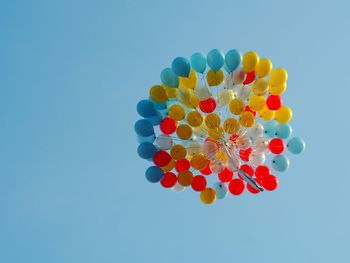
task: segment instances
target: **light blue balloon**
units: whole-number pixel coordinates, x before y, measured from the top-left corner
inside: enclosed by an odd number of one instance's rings
[[[144,159],[149,159],[153,158],[153,157],[158,150],[154,144],[153,143],[145,142],[143,143],[142,143],[138,146],[137,151],[139,156]]]
[[[242,56],[239,51],[235,50],[237,49],[232,49],[227,52],[225,56],[225,63],[230,71],[231,72],[238,68],[239,65],[241,64]]]
[[[158,113],[156,113],[158,114],[152,117],[148,118],[145,119],[147,120],[154,126],[160,125],[161,121],[162,123],[163,118],[162,114]]]
[[[156,183],[160,181],[164,175],[164,173],[162,169],[156,166],[151,166],[146,170],[145,175],[147,180],[152,183]]]
[[[277,155],[273,157],[272,162],[272,167],[275,171],[282,172],[288,169],[290,163],[288,158],[286,156],[282,155]]]
[[[288,124],[278,124],[276,127],[275,131],[275,135],[280,138],[283,139],[287,139],[292,133],[292,127]]]
[[[212,49],[207,55],[207,62],[209,66],[212,70],[216,72],[223,67],[225,61],[224,57],[224,53],[221,51],[217,49]]]
[[[264,133],[267,137],[271,138],[275,136],[276,130],[276,128],[278,124],[278,122],[274,120],[273,120],[266,122],[264,126]]]
[[[152,125],[148,120],[144,119],[140,119],[135,123],[134,128],[136,133],[141,136],[146,137],[150,136],[154,134],[154,129]]]
[[[189,75],[191,67],[189,62],[186,58],[180,57],[178,57],[174,59],[172,63],[172,69],[175,74],[181,77],[186,77],[186,79]]]
[[[153,117],[153,116],[157,115],[157,109],[156,111],[154,104],[149,100],[145,99],[140,101],[139,101],[137,105],[137,111],[139,115],[145,118]]]
[[[172,87],[177,88],[179,84],[179,80],[177,75],[173,72],[171,68],[165,68],[161,73],[161,75],[160,75],[162,83],[170,87]]]
[[[153,135],[145,137],[138,135],[137,136],[137,142],[141,144],[142,143],[147,142],[152,143],[154,142],[156,137],[154,133]]]
[[[190,60],[192,68],[197,72],[203,74],[206,68],[206,58],[204,54],[197,52],[192,55]]]
[[[226,196],[228,192],[227,186],[224,184],[220,182],[218,182],[213,185],[213,189],[215,190],[217,199],[224,199]]]
[[[287,143],[287,147],[290,152],[294,154],[298,154],[302,153],[305,149],[306,146],[304,140],[298,137],[294,137]]]

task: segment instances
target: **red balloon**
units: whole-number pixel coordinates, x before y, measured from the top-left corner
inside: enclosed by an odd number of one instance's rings
[[[164,134],[169,135],[175,132],[177,127],[177,122],[172,119],[168,117],[165,117],[160,124],[160,129]]]
[[[153,157],[153,162],[159,167],[163,167],[167,165],[172,159],[171,155],[165,151],[161,150],[160,149]]]
[[[210,168],[210,162],[209,162],[206,167],[199,171],[204,175],[208,175],[212,174],[212,172]]]
[[[215,99],[214,99],[210,97],[210,98],[207,99],[200,102],[199,105],[201,111],[205,113],[210,113],[214,111],[216,107],[216,103]]]
[[[245,186],[244,182],[240,179],[234,179],[229,183],[228,188],[231,194],[235,195],[239,195],[243,193]]]
[[[236,142],[236,141],[239,136],[237,134],[233,134],[229,139],[230,141],[235,142]]]
[[[271,95],[267,98],[266,102],[266,106],[271,110],[279,110],[277,109],[281,108],[282,104],[282,100],[280,96],[276,95]]]
[[[244,161],[247,162],[249,161],[249,157],[253,150],[251,149],[253,148],[249,148],[245,150],[240,150],[239,153],[240,158]]]
[[[166,188],[170,188],[174,186],[175,185],[177,181],[177,177],[174,173],[170,172],[166,172],[162,178],[160,182],[162,186]]]
[[[276,177],[272,175],[269,175],[262,178],[262,185],[266,190],[271,191],[275,190],[278,186],[279,183],[277,177]]]
[[[205,139],[205,142],[212,142],[216,144],[219,150],[220,146],[220,142],[217,141],[209,137]]]
[[[269,147],[270,151],[274,154],[281,154],[285,149],[285,144],[283,140],[279,138],[276,138],[272,139],[269,143]]]
[[[245,111],[250,112],[255,116],[256,116],[256,112],[252,110],[249,106],[250,105],[246,105],[244,112]]]
[[[249,184],[247,184],[247,190],[252,193],[255,194],[259,193],[260,191],[254,188]]]
[[[189,160],[185,159],[180,159],[182,160],[178,160],[175,164],[175,168],[177,172],[185,171],[190,169],[191,165]]]
[[[268,167],[264,165],[261,165],[257,167],[255,171],[255,176],[258,178],[262,178],[266,176],[270,175],[270,171],[269,167]]]
[[[240,166],[240,170],[244,171],[246,173],[251,176],[255,175],[254,174],[254,169],[252,168],[253,167],[247,164],[242,165]]]
[[[251,71],[253,72],[250,72],[246,74],[246,78],[244,82],[243,83],[244,85],[252,83],[255,79],[255,71]]]
[[[232,180],[233,176],[233,172],[226,168],[224,169],[220,172],[218,173],[218,177],[220,181],[226,183],[224,182],[228,182]]]
[[[207,184],[206,178],[205,177],[201,175],[198,175],[194,177],[191,184],[193,190],[196,191],[201,191],[205,189]]]

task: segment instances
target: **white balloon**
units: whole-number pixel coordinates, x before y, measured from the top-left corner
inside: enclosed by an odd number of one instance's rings
[[[232,79],[232,75],[231,73],[229,74],[225,77],[224,84],[225,89],[232,89],[234,84]]]
[[[219,173],[225,168],[225,164],[221,159],[217,159],[213,161],[212,161],[210,165],[210,168],[213,173]]]
[[[241,136],[237,138],[236,143],[237,147],[240,149],[244,150],[248,149],[251,145],[252,143],[250,139],[246,136]]]
[[[251,153],[249,157],[249,161],[251,164],[252,165],[256,167],[257,166],[262,165],[265,161],[266,158],[264,153],[263,152],[259,152],[255,151],[256,152]]]
[[[169,150],[173,145],[173,140],[169,135],[161,134],[156,138],[156,145],[162,150]]]
[[[208,99],[210,96],[211,98],[211,93],[209,89],[207,88],[209,87],[207,87],[203,85],[204,86],[197,86],[194,91],[194,92],[196,96],[200,101]]]
[[[255,124],[255,125],[248,130],[249,136],[251,136],[253,138],[257,138],[262,136],[264,132],[264,128],[262,124],[258,123]]]
[[[201,125],[200,127],[193,127],[192,129],[194,134],[199,137],[202,138],[206,138],[208,136],[207,131],[207,127],[206,129],[205,125]]]
[[[240,86],[240,88],[239,86],[237,90],[237,94],[236,96],[240,99],[244,101],[245,100],[249,98],[251,91],[251,87],[247,86]]]
[[[241,165],[240,160],[235,156],[230,156],[228,160],[228,166],[227,168],[232,171],[234,172],[237,171],[238,167],[242,166]]]
[[[257,152],[264,152],[268,150],[268,148],[269,140],[267,138],[263,137],[259,137],[259,139],[258,137],[254,143],[254,146]]]
[[[173,191],[176,192],[180,192],[184,190],[185,188],[185,187],[181,185],[177,182],[176,183],[172,188]]]
[[[192,156],[197,154],[201,152],[202,148],[202,146],[197,140],[193,140],[189,142],[187,149],[188,154]]]
[[[215,160],[217,152],[218,152],[218,147],[215,142],[208,141],[204,143],[202,149],[204,156],[209,160]]]
[[[234,84],[238,84],[243,83],[246,77],[246,75],[242,68],[240,68],[238,69],[233,72],[232,73],[232,81]]]
[[[218,107],[221,107],[226,105],[230,103],[230,102],[233,98],[234,94],[233,94],[232,90],[224,89],[220,89],[217,95],[217,103]]]

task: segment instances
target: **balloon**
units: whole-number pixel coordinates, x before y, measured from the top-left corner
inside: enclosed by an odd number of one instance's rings
[[[249,160],[250,164],[256,167],[263,164],[264,163],[266,158],[264,152],[254,151],[256,152],[254,152],[250,155]]]
[[[218,199],[224,199],[227,195],[228,190],[226,185],[224,183],[218,182],[213,185],[213,188],[216,193],[217,200]]]
[[[195,89],[197,82],[197,76],[195,72],[196,71],[191,70],[188,78],[180,77],[179,80],[179,86],[182,87],[188,88]]]
[[[246,164],[245,164],[241,166],[240,169],[241,170],[247,174],[252,177],[254,174],[254,170],[250,165]]]
[[[225,132],[229,134],[233,134],[237,132],[238,132],[240,125],[238,121],[236,119],[232,118],[227,118],[224,123],[223,127]]]
[[[283,106],[278,110],[277,110],[275,114],[275,118],[279,123],[284,124],[289,122],[292,118],[293,114],[291,109],[287,106]]]
[[[224,182],[228,182],[232,180],[233,176],[233,172],[226,168],[225,168],[220,172],[218,173],[218,177],[220,181],[226,183]]]
[[[282,100],[280,96],[276,95],[271,95],[267,98],[266,102],[266,106],[271,110],[277,110],[281,108],[282,104]]]
[[[156,145],[162,150],[169,150],[173,145],[173,141],[171,137],[167,135],[163,134],[162,134],[158,136],[156,140]]]
[[[223,89],[219,91],[217,97],[217,103],[218,107],[222,107],[228,105],[230,102],[234,97],[234,93],[231,91],[233,90]]]
[[[239,195],[243,193],[245,186],[243,180],[239,179],[234,179],[229,183],[228,188],[229,190],[232,195]]]
[[[254,188],[248,183],[246,185],[248,191],[253,194],[257,194],[260,193],[260,190],[258,190]]]
[[[169,117],[176,121],[181,121],[185,116],[185,111],[183,107],[178,104],[174,104],[169,108],[168,113],[169,111]]]
[[[271,153],[276,154],[281,154],[285,149],[285,145],[283,140],[279,138],[275,138],[271,140],[269,144],[269,148],[271,152]]]
[[[283,84],[287,81],[288,77],[288,75],[285,69],[281,68],[278,68],[273,71],[272,72],[270,78],[270,82],[271,86],[278,86]]]
[[[211,94],[209,90],[206,86],[197,86],[194,91],[194,92],[198,99],[202,101],[203,100],[205,100],[211,97]]]
[[[251,141],[248,137],[245,136],[241,136],[237,138],[236,143],[237,147],[240,149],[247,149],[251,146],[252,142]]]
[[[276,136],[282,139],[287,139],[292,133],[292,127],[288,124],[280,124],[276,126],[275,133]]]
[[[216,107],[216,103],[214,99],[212,98],[207,98],[209,99],[200,102],[199,105],[201,111],[205,113],[210,113],[214,111]]]
[[[264,109],[260,111],[259,110],[259,115],[262,120],[267,121],[272,120],[274,118],[275,114],[275,112],[271,110],[266,107],[264,107]]]
[[[177,161],[176,160],[175,168],[177,172],[185,171],[190,169],[191,166],[190,163],[187,159],[182,159]]]
[[[246,111],[242,113],[239,120],[240,125],[246,128],[248,128],[252,127],[255,123],[255,117],[251,112],[247,111]]]
[[[187,114],[186,119],[189,125],[191,125],[193,127],[199,127],[203,122],[203,118],[201,114],[199,112],[195,111],[192,111]]]
[[[230,71],[235,71],[233,70],[237,69],[241,62],[242,58],[241,54],[235,49],[231,49],[233,50],[228,51],[225,56],[225,62],[227,66]]]
[[[221,120],[218,114],[214,113],[212,113],[208,114],[205,118],[205,125],[210,129],[216,129],[220,126]]]
[[[151,123],[151,125],[155,126],[160,125],[161,121],[162,123],[163,118],[159,113],[158,114],[152,117],[147,118],[145,119]]]
[[[252,110],[256,111],[260,111],[264,109],[265,105],[265,100],[264,96],[260,96],[254,95],[249,99],[249,106]]]
[[[153,162],[159,167],[163,167],[167,165],[172,159],[171,155],[165,151],[161,150],[160,150],[154,154],[153,158]]]
[[[186,148],[183,146],[179,144],[175,144],[177,145],[174,145],[171,149],[170,153],[172,158],[174,158],[176,160],[184,159],[186,157],[187,153]]]
[[[255,95],[260,96],[261,96],[265,95],[268,90],[269,90],[269,86],[268,82],[264,79],[258,79],[255,81],[254,82],[252,86],[252,89]]]
[[[276,121],[272,120],[272,121],[267,122],[264,127],[264,132],[266,136],[270,138],[275,136],[276,130],[276,128],[278,124]]]
[[[209,66],[212,70],[216,72],[217,71],[221,68],[223,67],[224,63],[224,56],[223,52],[217,49],[212,49],[207,55],[207,62]]]
[[[177,90],[178,92],[177,88],[169,87],[164,84],[162,85],[164,86],[166,90],[167,96],[169,100],[174,99],[177,97]]]
[[[158,150],[157,149],[153,144],[148,142],[144,142],[139,145],[137,151],[139,156],[144,159],[149,159],[153,158],[153,157]]]
[[[213,70],[209,70],[206,77],[207,81],[209,86],[216,86],[220,85],[223,81],[224,79],[224,75],[222,70],[215,71]]]
[[[155,134],[152,134],[152,135],[145,137],[138,135],[137,136],[137,142],[140,144],[146,142],[152,143],[154,142],[156,138]]]
[[[204,168],[199,171],[204,175],[208,175],[212,174],[212,172],[210,168],[210,163],[209,161],[205,168]]]
[[[194,176],[191,184],[193,190],[199,192],[203,191],[206,187],[207,186],[207,182],[205,177],[201,175],[196,175],[198,176]]]
[[[147,180],[152,183],[156,183],[160,181],[163,178],[164,174],[163,170],[156,166],[151,166],[146,170],[145,175]]]
[[[174,173],[170,172],[166,172],[160,181],[161,185],[166,188],[170,188],[174,186],[175,185],[177,181],[177,177]]]
[[[244,71],[246,72],[250,72],[254,71],[256,67],[259,62],[259,57],[257,53],[255,52],[249,51],[243,56],[243,60],[242,62]]]
[[[245,85],[252,83],[255,79],[256,77],[255,71],[253,71],[248,73],[247,72],[246,77],[243,83]]]
[[[242,148],[239,152],[240,159],[241,158],[243,161],[248,162],[249,160],[250,154],[251,154],[253,150],[252,148],[250,148],[243,150]]]
[[[268,166],[264,165],[261,165],[257,167],[255,171],[255,176],[258,178],[262,178],[266,176],[270,175],[270,170]]]
[[[239,99],[243,100],[243,101],[249,98],[251,93],[251,87],[247,86],[241,86],[237,88],[237,92],[236,97]]]
[[[275,190],[278,186],[279,183],[277,178],[276,177],[272,175],[268,175],[268,176],[262,178],[262,185],[266,190],[271,191]]]
[[[179,139],[183,140],[187,140],[191,138],[192,136],[192,129],[189,125],[185,124],[182,124],[177,127],[176,133]]]
[[[167,117],[165,118],[164,118],[160,124],[160,129],[164,134],[169,135],[175,132],[177,127],[177,125],[175,121],[172,119]]]
[[[163,103],[167,101],[168,99],[166,91],[164,87],[162,86],[156,85],[158,86],[153,86],[150,90],[150,96],[155,102],[159,103]]]
[[[187,170],[183,171],[182,171],[178,173],[178,177],[177,179],[179,184],[183,186],[190,186],[192,182],[193,178],[193,176],[192,172],[191,172]]]
[[[237,68],[236,70],[232,72],[229,76],[231,76],[231,80],[233,84],[239,84],[244,83],[244,82],[246,79],[246,74],[242,68]],[[252,81],[255,79],[255,75],[253,74],[248,76],[251,77],[253,76],[253,80]],[[247,82],[246,84],[248,84]]]
[[[165,172],[169,172],[174,169],[175,165],[175,160],[173,159],[171,159],[169,163],[165,166],[161,167],[161,169]]]
[[[196,72],[201,73],[203,74],[206,68],[206,58],[204,54],[197,52],[192,55],[190,60],[191,62],[191,66]]]
[[[177,182],[176,183],[172,188],[173,191],[176,192],[180,192],[184,190],[186,188]]]
[[[272,162],[272,167],[275,171],[282,172],[288,169],[289,165],[289,160],[286,156],[282,155],[277,155],[273,157]]]
[[[190,141],[187,148],[188,154],[192,156],[196,155],[200,153],[202,149],[202,147],[201,143],[197,140],[193,140],[191,141]]]
[[[179,84],[179,80],[177,75],[173,72],[171,68],[165,68],[161,73],[161,79],[162,83],[170,87],[177,88]]]
[[[265,77],[271,72],[272,68],[272,62],[267,58],[264,58],[260,59],[258,64],[256,68],[256,73],[260,79],[261,78]]]
[[[205,168],[209,162],[209,160],[202,154],[198,154],[193,156],[190,161],[192,168],[196,170],[200,170]]]
[[[191,68],[190,64],[188,60],[182,57],[178,57],[174,59],[172,63],[172,71],[177,75],[180,77],[186,77],[186,79],[189,75]]]
[[[254,143],[254,148],[259,152],[263,152],[267,151],[269,142],[267,138],[263,137],[260,137],[256,139]]]
[[[230,112],[235,115],[241,115],[243,112],[245,108],[245,105],[243,101],[239,99],[234,99],[230,102],[229,106]]]
[[[154,129],[151,123],[148,121],[144,119],[140,119],[135,123],[134,128],[136,133],[141,136],[146,137],[153,135],[154,135]]]
[[[216,200],[216,194],[215,190],[209,187],[200,192],[200,197],[201,201],[205,204],[209,204],[207,205],[214,203]]]
[[[284,83],[278,86],[270,86],[269,89],[269,93],[272,95],[280,95],[285,92],[286,88],[286,83]]]
[[[264,130],[264,129],[263,125],[259,123],[255,123],[255,125],[249,129],[248,133],[250,137],[257,138],[263,136]]]
[[[302,153],[305,149],[305,143],[302,139],[298,137],[295,137],[288,141],[287,146],[288,150],[292,153],[294,154],[298,154]]]
[[[158,114],[157,110],[155,109],[154,105],[151,101],[147,100],[142,100],[138,102],[137,107],[137,111],[139,115],[145,118],[153,117],[154,116]]]

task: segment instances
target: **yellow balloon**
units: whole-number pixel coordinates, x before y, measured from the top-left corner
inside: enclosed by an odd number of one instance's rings
[[[248,111],[246,111],[241,114],[240,119],[239,121],[241,126],[248,128],[252,127],[255,123],[255,118],[254,114]]]
[[[193,70],[191,70],[188,78],[183,77],[179,77],[179,86],[182,87],[194,89],[196,87],[197,81],[197,76],[195,71]]]
[[[290,108],[287,106],[282,106],[281,108],[276,111],[275,116],[276,121],[282,124],[288,123],[292,118],[293,114],[291,108]]]
[[[169,87],[163,84],[163,86],[166,90],[167,97],[170,98],[176,98],[177,96],[177,90],[179,89],[175,88]]]
[[[193,179],[193,175],[192,172],[187,170],[188,171],[182,171],[178,173],[178,175],[177,180],[179,184],[183,186],[187,186],[191,185]]]
[[[188,113],[186,119],[189,125],[191,125],[193,127],[199,127],[203,122],[203,117],[199,112],[195,111],[192,111]]]
[[[160,168],[165,172],[168,172],[172,170],[175,166],[175,161],[174,159],[170,159],[172,160],[165,166]]]
[[[150,90],[150,96],[155,102],[162,103],[166,102],[168,99],[167,92],[166,94],[166,90],[163,86],[155,85],[157,86],[153,86]]]
[[[260,96],[254,95],[249,99],[249,107],[253,110],[257,112],[261,110],[265,107],[266,102],[264,96]]]
[[[213,204],[216,200],[216,193],[214,189],[209,187],[200,192],[200,198],[203,203],[208,205]]]
[[[181,106],[177,104],[174,104],[168,109],[169,117],[176,121],[181,121],[185,116],[185,111],[182,106]]]
[[[239,99],[236,98],[236,99],[231,100],[230,105],[229,103],[230,111],[231,113],[235,115],[239,115],[244,111],[245,107],[245,105],[243,101]]]
[[[236,119],[232,118],[229,118],[225,120],[223,127],[225,132],[229,134],[233,134],[237,132],[238,132],[240,126],[238,121]]]
[[[228,160],[228,157],[226,153],[224,151],[220,150],[219,150],[216,155],[216,159],[218,159],[224,162],[225,164]]]
[[[250,51],[245,54],[244,54],[242,62],[243,66],[243,69],[246,73],[254,71],[256,67],[259,62],[259,57],[257,53],[252,51]]]
[[[209,160],[201,153],[198,154],[193,156],[190,161],[192,168],[196,170],[200,170],[206,167],[209,162]]]
[[[275,95],[280,95],[285,92],[286,88],[286,83],[283,83],[283,84],[276,86],[270,86],[269,90],[270,94]]]
[[[273,86],[278,86],[286,82],[288,78],[288,75],[286,70],[282,68],[277,68],[271,73],[270,78],[270,85]]]
[[[265,95],[269,88],[269,83],[264,79],[259,79],[255,80],[252,86],[252,89],[255,95],[261,96]]]
[[[211,70],[208,71],[206,78],[209,86],[216,86],[220,85],[223,81],[224,79],[224,75],[222,70],[219,70],[216,72],[211,69]]]
[[[198,106],[199,102],[198,98],[195,95],[193,90],[188,88],[179,87],[178,89],[177,96],[178,101],[185,105],[188,108],[195,108]]]
[[[268,75],[271,71],[273,66],[271,60],[267,58],[262,58],[264,59],[260,59],[258,64],[256,68],[256,73],[259,78],[262,78]]]
[[[187,154],[187,151],[185,147],[179,144],[174,145],[171,149],[170,154],[175,160],[180,160],[185,158]]]
[[[196,96],[192,90],[191,89],[191,94],[192,92],[190,99],[190,104],[193,108],[197,108],[200,102],[200,101]]]
[[[205,122],[206,126],[210,129],[215,129],[219,127],[220,125],[221,120],[218,114],[214,113],[210,113],[212,114],[208,114],[205,118]]]
[[[183,140],[189,140],[187,139],[191,138],[192,134],[192,128],[188,125],[186,124],[182,124],[177,127],[176,133],[178,137],[179,138]]]
[[[262,120],[267,121],[272,120],[274,118],[275,114],[275,112],[267,108],[269,107],[265,106],[260,112],[259,110],[259,115]]]
[[[218,141],[222,139],[224,139],[224,131],[223,127],[220,126],[219,128],[215,129],[208,129],[208,136],[213,139]]]

